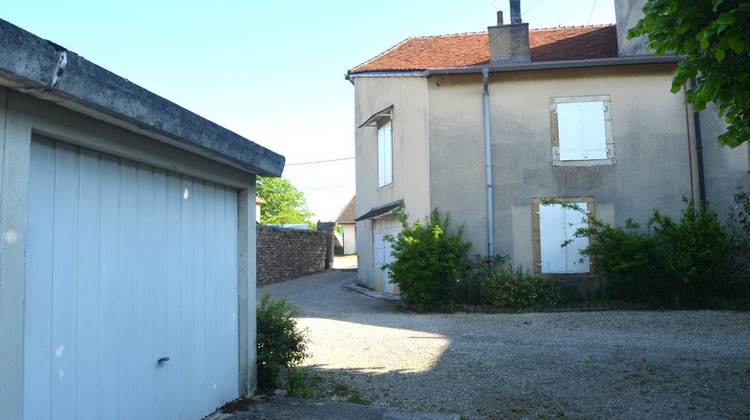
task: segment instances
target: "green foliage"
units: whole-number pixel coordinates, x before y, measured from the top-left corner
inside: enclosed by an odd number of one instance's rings
[[[507,263],[509,259],[508,255],[503,256],[497,255],[491,258],[479,254],[475,254],[472,260],[466,262],[464,277],[457,287],[455,294],[455,298],[458,303],[467,304],[477,304],[484,303],[482,292],[482,288],[489,277],[495,273],[497,269]]]
[[[257,177],[256,188],[256,195],[267,202],[261,206],[261,223],[266,224],[273,224],[277,225],[309,223],[307,219],[313,215],[307,208],[306,200],[303,193],[293,186],[290,181],[285,178],[280,177],[276,178],[272,177]]]
[[[280,369],[285,368],[293,369],[307,356],[306,351],[307,346],[303,332],[298,330],[295,317],[299,315],[299,311],[295,306],[284,299],[276,301],[272,300],[271,294],[267,291],[262,297],[260,303],[257,307],[257,362],[258,390],[265,391],[276,389],[280,385],[279,380]]]
[[[692,200],[683,199],[686,206],[679,220],[675,221],[655,210],[644,231],[631,220],[626,221],[625,227],[613,227],[591,217],[588,228],[577,229],[576,236],[591,238],[590,245],[581,252],[594,260],[599,273],[607,280],[607,293],[613,298],[635,303],[645,303],[666,307],[721,307],[729,300],[741,299],[747,295],[747,285],[741,281],[741,275],[746,272],[747,265],[741,256],[747,254],[747,244],[743,245],[740,234],[728,224],[721,223],[716,213],[703,206],[696,207]]]
[[[488,276],[482,287],[482,294],[485,302],[495,306],[511,308],[517,310],[546,306],[553,306],[560,303],[560,298],[562,294],[561,286],[549,282],[526,271],[520,266],[514,268],[510,265],[502,265]]]
[[[697,78],[697,84],[688,91],[686,99],[696,110],[704,110],[708,102],[714,102],[729,126],[728,130],[718,138],[719,143],[735,147],[750,139],[750,32],[747,27],[750,22],[750,2],[745,0],[648,0],[643,9],[645,16],[636,26],[628,31],[629,38],[645,35],[649,39],[648,47],[658,55],[672,51],[677,55],[686,57],[679,65],[672,83],[672,92],[676,94],[691,78]]]
[[[451,220],[447,213],[443,219],[435,208],[424,222],[416,221],[413,225],[409,225],[406,215],[400,207],[393,213],[402,224],[403,228],[396,237],[389,236],[386,238],[391,244],[394,261],[381,267],[387,270],[394,284],[398,285],[401,296],[407,303],[415,304],[419,306],[452,303],[456,288],[463,276],[465,265],[465,255],[472,243],[462,241],[463,226],[459,227],[454,235],[449,232]]]

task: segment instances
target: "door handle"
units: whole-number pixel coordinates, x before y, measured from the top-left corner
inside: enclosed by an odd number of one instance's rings
[[[159,364],[162,364],[170,360],[170,357],[162,357],[157,360],[158,365]]]

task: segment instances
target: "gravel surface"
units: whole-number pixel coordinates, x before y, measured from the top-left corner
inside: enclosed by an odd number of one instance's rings
[[[259,297],[268,289],[277,298],[285,297],[303,311],[298,325],[308,330],[310,357],[302,364],[325,381],[356,392],[374,406],[433,412],[456,413],[467,419],[525,418],[658,419],[750,419],[750,313],[715,311],[616,311],[504,314],[416,314],[403,311],[395,302],[371,297],[343,287],[355,281],[355,272],[339,270],[259,288]]]

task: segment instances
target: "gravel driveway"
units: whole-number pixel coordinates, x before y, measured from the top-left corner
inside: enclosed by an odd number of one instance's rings
[[[331,271],[258,289],[259,296],[268,290],[277,298],[285,297],[303,311],[298,325],[309,330],[311,356],[303,364],[326,381],[353,390],[372,405],[422,411],[456,413],[467,419],[526,418],[657,419],[750,419],[750,313],[714,311],[633,311],[497,314],[417,314],[401,311],[394,302],[365,296],[343,286],[355,282],[354,271]]]

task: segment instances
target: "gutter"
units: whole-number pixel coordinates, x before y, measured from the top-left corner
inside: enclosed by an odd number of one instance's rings
[[[488,91],[489,81],[489,68],[482,69],[483,81],[483,100],[484,122],[485,144],[486,166],[486,195],[487,217],[487,236],[488,240],[487,257],[492,258],[494,255],[494,226],[493,191],[491,143],[490,116],[489,89]]]
[[[434,75],[463,74],[481,74],[486,70],[492,73],[548,70],[559,69],[590,68],[639,65],[644,64],[679,63],[684,58],[672,55],[662,56],[645,55],[643,56],[633,56],[605,59],[576,60],[541,62],[502,63],[498,64],[489,63],[477,66],[403,71],[394,70],[380,71],[371,71],[359,73],[348,73],[345,78],[353,83],[353,79],[360,77],[364,78],[383,77],[428,77]]]
[[[695,134],[697,157],[697,166],[699,189],[699,201],[703,206],[706,202],[705,174],[703,156],[702,133],[700,122],[700,111],[693,111],[694,119]],[[696,84],[695,76],[691,80],[691,84],[694,88]]]

